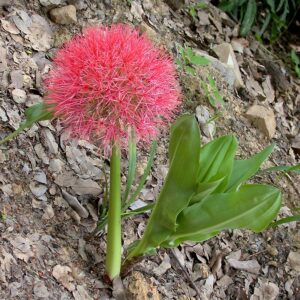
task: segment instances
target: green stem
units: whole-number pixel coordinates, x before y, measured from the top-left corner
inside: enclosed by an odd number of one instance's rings
[[[22,131],[27,127],[22,126],[23,124],[18,128],[18,129],[11,133],[2,140],[0,141],[0,145],[1,145],[13,139]]]
[[[119,145],[116,142],[113,146],[110,164],[110,195],[109,199],[108,222],[107,245],[106,267],[106,271],[111,280],[118,276],[120,272],[121,264],[121,204],[120,173],[120,162],[121,158]]]

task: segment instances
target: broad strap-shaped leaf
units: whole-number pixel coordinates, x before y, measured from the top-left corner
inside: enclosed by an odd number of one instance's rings
[[[246,160],[235,160],[233,165],[233,169],[226,191],[227,192],[235,191],[240,185],[257,173],[261,165],[268,157],[272,152],[274,148],[275,144],[272,144],[260,152],[250,158]]]
[[[226,187],[232,171],[235,153],[238,145],[236,138],[232,135],[227,135],[216,139],[203,146],[200,151],[201,155],[200,156],[200,172],[198,180],[199,183],[216,181],[222,178],[225,178],[222,182],[217,188],[215,192],[222,192]]]
[[[164,241],[176,230],[177,224],[176,220],[179,213],[188,206],[190,200],[196,191],[197,183],[199,172],[200,136],[198,123],[193,115],[184,115],[171,127],[171,134],[169,152],[170,165],[168,174],[163,187],[151,215],[142,239],[137,245],[129,254],[127,259],[147,252],[153,248],[158,247]]]
[[[281,191],[271,186],[254,184],[252,185],[244,185],[236,192],[218,194],[214,194],[206,198],[202,201],[186,208],[178,217],[178,226],[176,231],[169,239],[169,245],[177,245],[186,240],[203,240],[203,237],[215,235],[222,230],[229,229],[244,228],[259,232],[265,229],[276,216],[281,206]]]
[[[215,192],[215,191],[220,185],[223,182],[224,178],[218,179],[220,180],[210,182],[198,183],[197,189],[197,193],[192,197],[190,202],[189,205],[191,205],[197,202],[199,202],[203,200],[206,197]]]

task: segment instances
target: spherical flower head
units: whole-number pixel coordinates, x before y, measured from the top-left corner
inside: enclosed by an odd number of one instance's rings
[[[175,68],[169,56],[163,51],[155,47],[148,38],[137,30],[125,25],[113,25],[109,27],[93,27],[86,30],[83,35],[79,36],[68,42],[57,53],[53,63],[53,67],[45,81],[47,92],[47,104],[53,105],[55,113],[74,136],[93,141],[98,141],[104,146],[111,146],[113,142],[117,141],[122,145],[126,144],[129,130],[133,129],[138,140],[148,141],[155,137],[159,127],[172,118],[174,111],[180,102],[180,95],[179,86],[176,79]]]

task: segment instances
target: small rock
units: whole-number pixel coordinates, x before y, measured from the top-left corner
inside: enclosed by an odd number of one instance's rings
[[[14,89],[12,92],[12,96],[13,100],[17,103],[25,103],[26,99],[26,92],[24,90],[20,89]]]
[[[38,182],[43,184],[47,184],[47,180],[46,175],[43,171],[39,171],[41,172],[36,173],[34,177],[34,180]]]
[[[277,285],[271,282],[263,284],[262,289],[263,300],[275,300],[279,294],[279,289]]]
[[[274,136],[276,129],[276,122],[274,113],[272,109],[271,108],[267,108],[263,106],[257,105],[252,105],[246,113],[246,117],[260,130],[270,139]]]
[[[68,5],[63,7],[57,8],[55,8],[50,11],[50,17],[52,21],[58,24],[62,24],[65,25],[75,23],[77,22],[76,9],[76,7],[72,5]]]
[[[272,256],[276,256],[278,255],[278,251],[277,248],[270,245],[267,245],[266,249],[268,253]]]
[[[244,85],[239,68],[233,49],[230,43],[223,43],[223,44],[217,45],[213,48],[214,51],[217,55],[222,63],[224,63],[230,66],[234,69],[235,76],[235,80],[234,84],[236,88],[239,88],[244,86]]]
[[[16,89],[21,89],[23,86],[23,75],[21,70],[12,70],[14,71],[10,72],[10,76],[12,84]]]
[[[287,261],[290,267],[294,270],[298,272],[300,272],[300,252],[295,252],[291,251],[288,256]]]
[[[48,187],[42,184],[37,184],[33,182],[31,182],[29,186],[30,189],[34,196],[36,196],[38,198],[42,197],[46,192],[48,188],[46,188]]]
[[[135,300],[160,300],[160,296],[156,286],[154,286],[152,282],[146,280],[142,273],[134,271],[130,277],[130,284],[129,282],[128,290],[131,295],[130,299]]]

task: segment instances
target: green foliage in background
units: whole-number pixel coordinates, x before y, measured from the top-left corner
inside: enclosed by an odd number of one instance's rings
[[[196,72],[194,68],[195,65],[204,66],[209,65],[210,61],[206,58],[203,56],[199,55],[194,52],[192,48],[188,47],[180,47],[179,52],[180,53],[180,57],[176,59],[176,64],[180,66],[182,70],[191,75],[196,75]]]
[[[255,24],[259,27],[256,33],[258,39],[266,38],[273,43],[288,26],[293,18],[300,4],[300,0],[267,0],[263,1],[255,0],[221,0],[219,6],[220,8],[231,15],[236,20],[240,22],[240,36],[246,36]]]
[[[192,48],[188,47],[180,47],[179,54],[181,55],[176,60],[176,64],[180,66],[183,71],[191,75],[195,76],[196,74],[195,66],[206,66],[210,64],[209,59],[203,56],[199,55],[194,52]],[[213,107],[217,108],[224,107],[225,103],[224,104],[223,98],[219,91],[215,81],[212,75],[209,73],[206,80],[200,80],[200,84],[209,102]]]
[[[293,66],[293,68],[297,76],[300,78],[300,59],[298,55],[297,54],[293,48],[291,51],[291,59]]]

